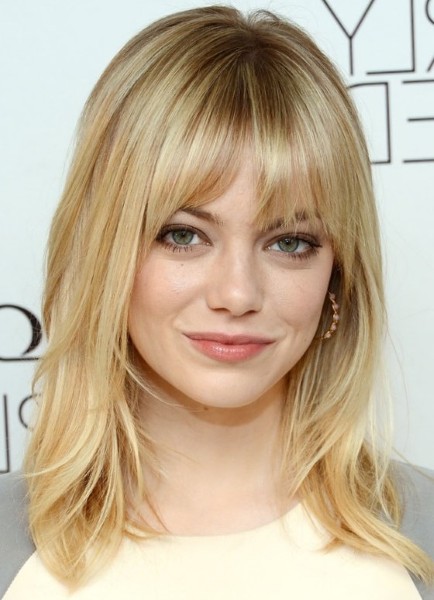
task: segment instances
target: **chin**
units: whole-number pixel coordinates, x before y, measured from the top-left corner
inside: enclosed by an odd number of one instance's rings
[[[215,373],[210,377],[199,378],[195,377],[188,378],[187,373],[185,379],[189,381],[189,385],[175,386],[174,382],[169,382],[154,372],[148,374],[148,379],[167,402],[187,408],[191,410],[206,411],[213,409],[240,409],[281,400],[284,396],[286,385],[286,377],[280,377],[266,385],[257,386],[250,372],[246,382],[241,373],[225,374],[219,374]]]

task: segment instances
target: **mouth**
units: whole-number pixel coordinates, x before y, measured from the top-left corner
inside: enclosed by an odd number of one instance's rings
[[[247,360],[258,355],[275,341],[267,337],[247,334],[237,335],[231,335],[215,332],[185,333],[184,335],[190,340],[193,347],[206,356],[215,360],[222,362],[237,362]]]

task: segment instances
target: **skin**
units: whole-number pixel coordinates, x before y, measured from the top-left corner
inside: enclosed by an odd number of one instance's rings
[[[177,533],[220,533],[251,528],[273,519],[277,514],[275,485],[277,468],[273,443],[277,436],[287,374],[306,351],[316,333],[333,266],[333,252],[319,221],[298,223],[297,230],[280,227],[267,231],[260,230],[254,220],[256,202],[255,179],[250,162],[246,160],[232,184],[223,195],[193,212],[179,211],[169,220],[140,266],[133,287],[129,315],[129,334],[142,360],[142,367],[148,381],[158,388],[162,401],[144,397],[142,413],[148,431],[160,446],[176,449],[176,453],[161,453],[166,477],[158,481],[149,476],[154,500],[167,529]],[[216,356],[204,353],[202,346],[190,338],[199,332],[250,336],[265,341],[253,355],[245,357],[242,343],[239,357],[220,360],[220,349],[226,357],[227,345],[218,348]]]

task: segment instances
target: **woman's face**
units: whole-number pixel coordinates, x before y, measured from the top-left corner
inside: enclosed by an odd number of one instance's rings
[[[180,210],[170,218],[142,262],[134,282],[129,314],[129,334],[143,362],[147,378],[171,398],[179,402],[197,403],[210,407],[240,407],[274,395],[281,397],[285,376],[307,350],[316,332],[333,265],[333,252],[319,221],[299,221],[296,228],[283,227],[277,221],[269,231],[260,230],[254,221],[256,196],[254,175],[250,163],[246,161],[231,186],[218,198],[193,210]]]

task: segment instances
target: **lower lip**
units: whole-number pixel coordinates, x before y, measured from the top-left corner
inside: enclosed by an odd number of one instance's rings
[[[223,362],[237,362],[249,359],[259,354],[269,346],[269,343],[257,343],[235,344],[226,344],[212,340],[202,339],[195,339],[189,338],[194,347],[203,354],[215,360]]]

